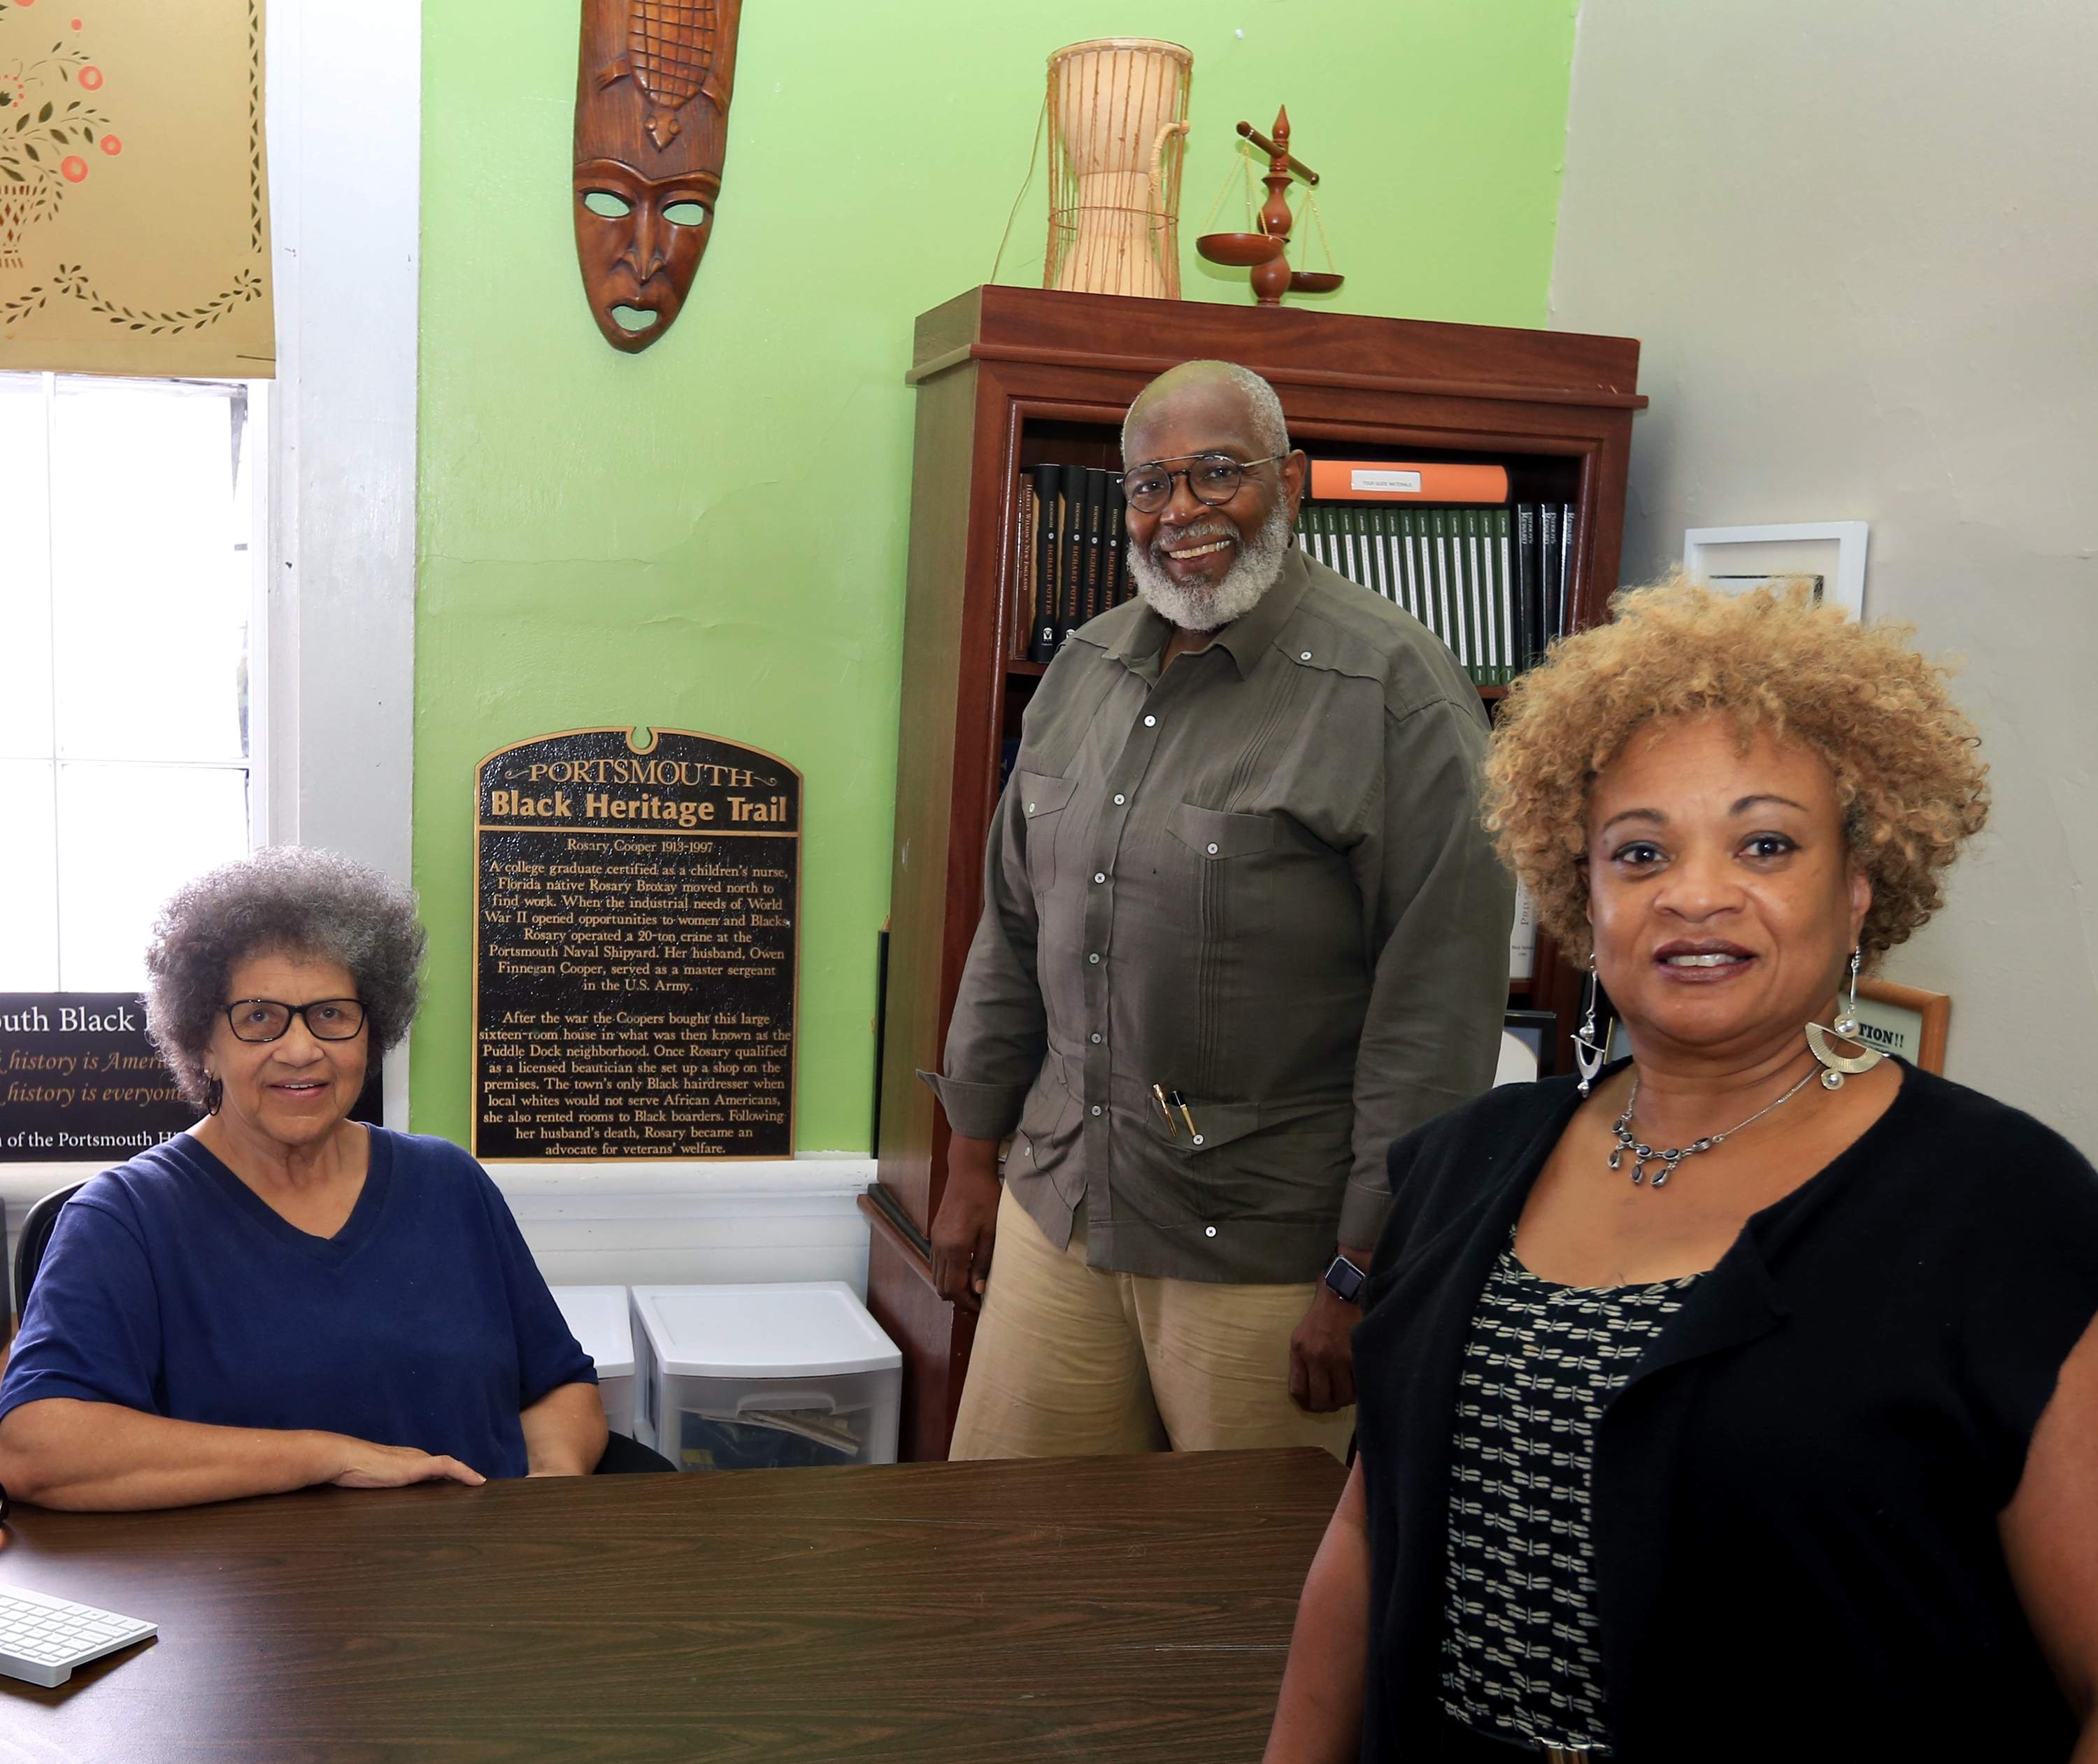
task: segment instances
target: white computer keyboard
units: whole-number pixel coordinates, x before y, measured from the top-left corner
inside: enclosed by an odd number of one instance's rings
[[[0,1674],[46,1687],[65,1683],[74,1668],[156,1634],[156,1624],[24,1589],[0,1586]]]

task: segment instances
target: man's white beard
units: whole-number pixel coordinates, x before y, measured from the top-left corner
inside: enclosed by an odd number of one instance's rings
[[[1249,613],[1278,579],[1293,537],[1284,505],[1278,501],[1261,528],[1249,538],[1242,537],[1233,566],[1214,589],[1178,584],[1151,560],[1145,550],[1131,542],[1126,559],[1143,599],[1170,624],[1193,631],[1211,631]]]

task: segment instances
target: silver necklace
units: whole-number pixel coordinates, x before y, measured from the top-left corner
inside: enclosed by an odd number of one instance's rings
[[[1686,1146],[1657,1151],[1637,1139],[1630,1126],[1639,1094],[1639,1079],[1635,1074],[1626,1105],[1612,1127],[1617,1143],[1607,1157],[1609,1169],[1620,1170],[1626,1153],[1632,1154],[1634,1165],[1631,1180],[1637,1186],[1647,1181],[1646,1167],[1651,1162],[1661,1166],[1652,1177],[1650,1186],[1655,1191],[1666,1185],[1685,1158],[1711,1149],[1796,1096],[1818,1074],[1811,1071],[1783,1095],[1724,1132],[1695,1140]]]

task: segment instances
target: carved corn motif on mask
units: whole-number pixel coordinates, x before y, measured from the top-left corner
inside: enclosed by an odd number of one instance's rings
[[[606,340],[623,352],[639,352],[659,340],[676,320],[704,252],[721,186],[741,0],[583,0],[573,153],[573,221],[582,280],[593,315]]]

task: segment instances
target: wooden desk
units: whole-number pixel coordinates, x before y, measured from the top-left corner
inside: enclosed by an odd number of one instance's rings
[[[1027,1760],[1252,1761],[1265,1740],[1303,1578],[1344,1479],[1330,1457],[1308,1450],[498,1483],[359,1493],[329,1490],[175,1512],[104,1516],[17,1510],[0,1553],[0,1580],[157,1621],[159,1639],[81,1670],[55,1691],[0,1678],[0,1759],[124,1764],[342,1760],[898,1760],[1014,1764]]]

